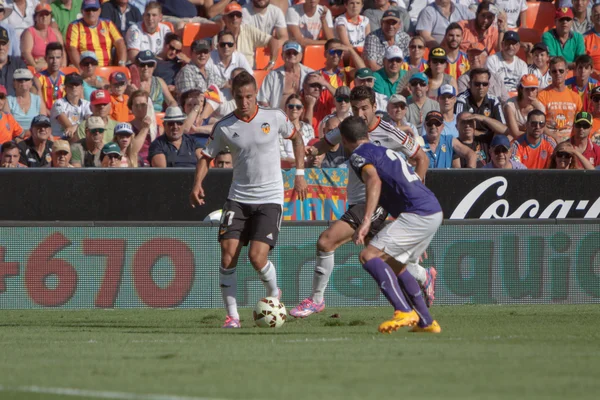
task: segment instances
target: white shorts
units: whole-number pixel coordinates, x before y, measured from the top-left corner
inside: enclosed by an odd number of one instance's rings
[[[394,221],[387,225],[380,231],[376,235],[370,242],[371,245],[396,259],[400,263],[405,264],[418,262],[419,257],[425,252],[443,220],[443,213],[439,212],[428,216],[423,216],[411,213],[403,213]]]

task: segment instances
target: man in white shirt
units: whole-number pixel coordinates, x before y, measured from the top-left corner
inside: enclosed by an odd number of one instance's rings
[[[252,0],[252,2],[245,4],[242,8],[243,22],[255,27],[262,31],[270,34],[283,42],[288,39],[287,25],[284,14],[281,9],[271,4],[270,5],[270,0]]]
[[[521,27],[526,29],[526,14],[528,7],[527,0],[495,0],[495,3],[498,8],[506,13],[506,18],[507,24],[509,28],[517,28],[517,22],[520,17]]]
[[[502,45],[502,51],[488,58],[486,66],[492,74],[497,76],[502,79],[508,92],[516,91],[521,78],[528,73],[528,68],[526,63],[515,55],[520,47],[520,38],[517,32],[509,31],[504,34]]]
[[[131,26],[127,31],[126,38],[128,58],[130,62],[135,62],[137,54],[141,51],[150,50],[156,55],[162,51],[166,34],[172,31],[166,24],[161,23],[162,19],[162,6],[156,2],[152,2],[147,5],[143,15],[143,21]]]
[[[232,71],[235,69],[240,67],[253,74],[252,68],[246,59],[245,56],[236,50],[236,45],[233,33],[227,30],[222,30],[217,37],[217,49],[211,52],[211,61],[214,65],[213,71],[217,72],[221,78],[219,82],[223,82],[222,88],[228,86]]]
[[[333,25],[333,21],[331,13],[327,8],[319,4],[319,0],[306,0],[304,3],[288,8],[286,20],[290,37],[296,41],[304,48],[310,45],[324,45],[327,40],[334,38]]]

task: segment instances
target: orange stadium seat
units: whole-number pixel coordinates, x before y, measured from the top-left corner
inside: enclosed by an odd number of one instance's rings
[[[268,48],[260,47],[255,50],[255,69],[260,70],[265,68],[268,64],[271,58],[270,52]],[[280,51],[277,58],[274,68],[278,68],[283,66],[284,62],[282,58],[281,51]]]
[[[321,70],[325,65],[326,60],[324,53],[324,45],[308,45],[304,50],[304,57],[302,63],[306,66],[315,70]]]
[[[555,26],[555,15],[556,9],[554,4],[545,2],[527,2],[528,8],[526,12],[526,21],[528,28],[537,30],[542,33],[550,29]]]
[[[156,118],[157,125],[159,126],[163,126],[163,121],[165,114],[164,112],[160,112],[162,113],[157,113],[155,114]]]
[[[110,76],[113,72],[123,72],[126,76],[129,81],[132,77],[128,68],[124,66],[106,66],[104,67],[97,67],[96,70],[96,75],[105,78],[107,82],[108,81]]]
[[[78,73],[79,75],[80,71],[76,68],[71,66],[67,66],[60,69],[62,73],[63,72],[66,75],[73,73]]]
[[[259,90],[261,86],[261,85],[269,71],[261,70],[255,70],[254,73],[254,77],[257,83],[257,86]]]
[[[221,24],[217,24],[211,23],[207,24],[195,23],[189,23],[184,26],[182,37],[182,43],[185,54],[190,55],[190,47],[194,40],[200,39],[211,38],[217,34],[221,29]]]
[[[540,43],[541,41],[542,32],[534,29],[524,28],[515,29],[518,33],[522,43],[527,42],[534,44]],[[527,62],[527,56],[525,48],[521,44],[521,47],[518,52],[517,56],[524,61]]]

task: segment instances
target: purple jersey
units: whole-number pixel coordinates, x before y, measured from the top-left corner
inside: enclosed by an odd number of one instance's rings
[[[395,152],[384,147],[375,145],[371,143],[364,143],[354,150],[350,158],[350,165],[361,179],[362,168],[368,165],[375,167],[382,183],[381,193],[379,203],[384,208],[396,219],[402,213],[412,213],[425,216],[437,213],[442,211],[440,204],[434,194],[422,183],[420,178],[407,163],[404,159]]]

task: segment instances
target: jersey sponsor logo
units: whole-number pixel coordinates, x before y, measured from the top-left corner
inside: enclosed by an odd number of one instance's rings
[[[234,138],[234,139],[239,137],[238,133],[237,132],[234,132],[233,136],[232,134],[232,138]]]
[[[270,240],[273,240],[273,236],[272,233],[268,233],[270,234],[266,235],[266,238]]]
[[[365,165],[366,161],[363,157],[355,153],[351,155],[350,160],[351,163],[353,167],[357,168],[357,169],[362,167]]]
[[[263,123],[261,126],[263,133],[268,134],[270,133],[270,124],[268,123]]]

